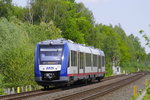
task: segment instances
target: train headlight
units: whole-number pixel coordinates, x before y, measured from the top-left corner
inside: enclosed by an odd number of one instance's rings
[[[51,41],[50,44],[51,45],[55,42]]]
[[[50,79],[52,78],[52,73],[46,73],[45,76]]]
[[[64,56],[62,56],[62,61],[64,58]]]

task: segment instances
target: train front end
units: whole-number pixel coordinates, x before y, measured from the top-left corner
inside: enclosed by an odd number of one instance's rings
[[[67,53],[68,51],[67,45],[64,43],[60,41],[52,41],[48,40],[50,41],[46,41],[38,43],[36,47],[35,56],[35,81],[40,85],[45,86],[54,85],[62,83],[66,83],[68,81],[67,72],[68,61],[67,57],[69,53]]]

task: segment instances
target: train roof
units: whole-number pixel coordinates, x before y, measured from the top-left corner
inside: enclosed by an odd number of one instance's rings
[[[66,40],[63,38],[58,38],[60,39],[52,40],[48,40],[40,42],[37,44],[44,45],[50,45],[48,44],[57,45],[62,45],[66,43],[67,43],[70,50],[82,52],[95,54],[96,55],[104,55],[104,52],[102,50],[89,46],[85,46],[84,44],[80,44],[74,43],[74,42],[70,40]]]

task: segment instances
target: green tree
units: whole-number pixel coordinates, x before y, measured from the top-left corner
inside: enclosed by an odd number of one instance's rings
[[[31,64],[32,61],[33,63],[33,57],[30,55],[33,55],[33,51],[32,50],[33,48],[30,44],[28,35],[20,25],[22,23],[19,23],[17,19],[13,18],[9,20],[11,20],[11,22],[4,18],[1,18],[0,21],[0,48],[1,46],[0,55],[0,72],[4,77],[2,81],[3,83],[6,87],[23,85],[27,83],[31,83],[31,79],[33,82],[33,74],[32,76],[33,67]]]
[[[57,27],[61,29],[62,33],[62,35],[64,38],[73,40],[74,42],[81,43],[85,43],[85,38],[87,38],[92,31],[91,32],[93,25],[94,21],[93,20],[93,15],[84,5],[80,3],[78,4],[72,0],[42,0],[44,1],[38,0],[31,0],[31,1],[28,12],[26,13],[26,17],[31,23],[38,24],[41,22],[45,22],[46,23],[52,20]]]
[[[0,75],[4,76],[3,77],[2,82],[3,87],[11,87],[15,86],[30,85],[28,84],[35,85],[33,73],[34,53],[35,46],[37,42],[46,40],[47,39],[53,39],[61,37],[60,32],[60,30],[54,26],[53,22],[45,23],[44,22],[39,25],[34,25],[26,23],[23,23],[19,20],[14,17],[9,18],[9,22],[7,19],[3,18],[0,19],[0,48],[1,46],[0,55]]]
[[[150,37],[143,31],[145,30],[140,30],[139,33],[143,35],[142,36],[145,40],[146,42],[146,46],[147,44],[150,48]],[[150,25],[149,24],[149,26],[150,26]]]
[[[7,18],[13,14],[13,12],[11,2],[13,0],[0,0],[0,17],[6,17]]]

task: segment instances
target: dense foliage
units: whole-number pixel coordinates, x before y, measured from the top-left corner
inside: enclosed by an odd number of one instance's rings
[[[149,100],[150,96],[150,88],[145,89],[147,90],[147,92],[143,99],[144,100]]]
[[[145,40],[146,41],[146,45],[150,47],[150,37],[147,35],[148,33],[147,34],[143,31],[145,30],[140,30],[139,32]],[[150,26],[150,25],[149,24],[149,26]]]
[[[111,68],[112,64],[112,59],[115,58],[117,65],[121,66],[121,68],[127,72],[131,72],[140,70],[144,70],[148,69],[150,54],[146,55],[144,48],[141,46],[138,38],[131,34],[131,35],[127,36],[123,29],[122,30],[121,25],[117,25],[113,27],[112,25],[95,24],[94,19],[92,12],[87,9],[82,3],[77,3],[73,0],[30,0],[30,2],[26,8],[23,8],[15,6],[11,3],[11,0],[0,0],[0,60],[0,87],[7,87],[28,85],[29,84],[34,85],[33,69],[34,57],[34,52],[35,46],[37,42],[49,39],[54,39],[62,37],[68,39],[70,39],[77,43],[81,43],[101,49],[105,52],[106,56],[106,67],[107,75],[112,75],[112,70]]]

